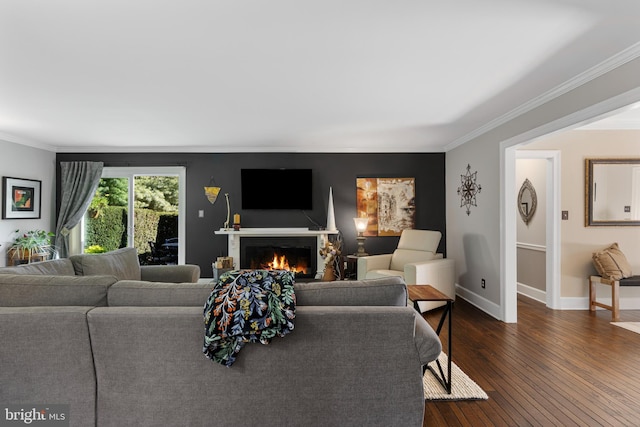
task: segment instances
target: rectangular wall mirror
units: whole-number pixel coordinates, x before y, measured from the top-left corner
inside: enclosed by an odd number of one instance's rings
[[[640,225],[640,158],[636,159],[586,159],[585,226],[636,226]]]

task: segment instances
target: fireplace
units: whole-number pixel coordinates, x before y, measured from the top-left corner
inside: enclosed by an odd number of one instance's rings
[[[238,230],[230,229],[222,229],[215,231],[215,235],[226,235],[228,239],[228,256],[233,258],[235,268],[251,268],[243,266],[248,265],[241,246],[246,246],[244,242],[248,239],[260,238],[259,243],[264,246],[264,241],[275,240],[281,243],[280,239],[285,239],[283,246],[297,246],[304,247],[309,246],[310,262],[309,275],[305,277],[320,279],[322,277],[324,265],[324,261],[318,249],[324,246],[328,236],[338,234],[339,230],[310,230],[307,228],[243,228]],[[296,277],[301,278],[302,276],[296,273]],[[294,243],[289,239],[297,239]],[[301,238],[305,240],[296,241],[298,238]]]
[[[271,237],[245,237],[240,240],[240,268],[247,269],[287,270],[295,272],[295,278],[315,278],[317,267],[317,242],[315,237],[304,237],[300,236],[290,237]]]

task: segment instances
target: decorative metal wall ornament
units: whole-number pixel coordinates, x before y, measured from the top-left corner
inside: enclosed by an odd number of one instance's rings
[[[476,195],[481,192],[482,186],[476,183],[477,175],[477,171],[473,173],[470,172],[470,167],[469,163],[466,169],[466,174],[460,176],[461,178],[461,186],[457,190],[457,194],[461,196],[461,202],[460,207],[466,207],[466,211],[467,215],[470,215],[470,206],[477,206],[476,201]]]
[[[523,221],[528,225],[536,210],[537,206],[537,197],[536,192],[533,186],[529,180],[526,178],[519,191],[518,198],[518,208]]]

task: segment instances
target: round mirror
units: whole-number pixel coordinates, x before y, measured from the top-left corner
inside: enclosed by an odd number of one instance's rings
[[[535,190],[533,186],[529,180],[526,178],[520,189],[518,197],[518,208],[521,216],[523,220],[527,226],[535,212],[537,205],[537,198]]]

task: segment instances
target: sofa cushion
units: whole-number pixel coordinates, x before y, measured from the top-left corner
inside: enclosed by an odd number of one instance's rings
[[[68,259],[64,258],[62,259],[51,260],[9,267],[0,268],[0,274],[36,274],[63,275],[72,276],[76,274],[72,262]]]
[[[68,258],[72,261],[76,274],[85,276],[94,275],[112,275],[121,280],[141,280],[141,275],[139,262],[136,249],[128,247],[105,253],[74,255]]]
[[[184,283],[189,282],[194,283],[198,282],[200,275],[200,267],[197,265],[190,264],[186,265],[146,265],[140,266],[141,276],[141,280],[154,282],[175,283]]]
[[[303,306],[296,309],[296,330],[283,339],[275,340],[269,345],[247,344],[233,367],[229,368],[211,362],[202,355],[203,311],[196,307],[109,307],[93,309],[87,316],[92,338],[98,387],[97,410],[97,426],[173,425],[266,426],[289,425],[310,426],[422,426],[425,405],[420,361],[428,358],[417,351],[426,349],[424,343],[416,345],[415,335],[421,332],[415,326],[418,314],[410,307],[331,307]],[[228,409],[239,402],[260,402],[261,410],[232,411]],[[427,353],[439,353],[440,343],[431,330],[433,345]],[[274,404],[273,394],[264,389],[277,390],[277,402],[287,402],[283,405]]]
[[[209,283],[166,283],[124,280],[120,281],[109,288],[108,295],[108,306],[192,306],[203,307],[211,292],[213,284]]]
[[[95,426],[96,394],[96,380],[86,314],[92,307],[0,307],[0,335],[2,342],[0,353],[0,402],[5,406],[10,404],[23,405],[24,409],[31,408],[33,404],[69,404],[70,416],[66,421],[67,425],[76,426]],[[5,425],[64,425],[64,422],[15,422],[7,421]],[[2,410],[2,420],[6,415]]]
[[[593,253],[592,258],[595,268],[602,277],[615,280],[631,277],[632,273],[631,267],[625,255],[619,248],[618,243],[613,243],[613,244],[601,251]]]
[[[296,283],[294,287],[297,305],[316,306],[407,306],[407,293],[405,284],[402,278],[395,276],[368,280]]]
[[[107,289],[118,280],[113,276],[95,276],[90,278],[78,276],[32,275],[0,275],[0,306],[24,307],[33,306],[107,306]]]

